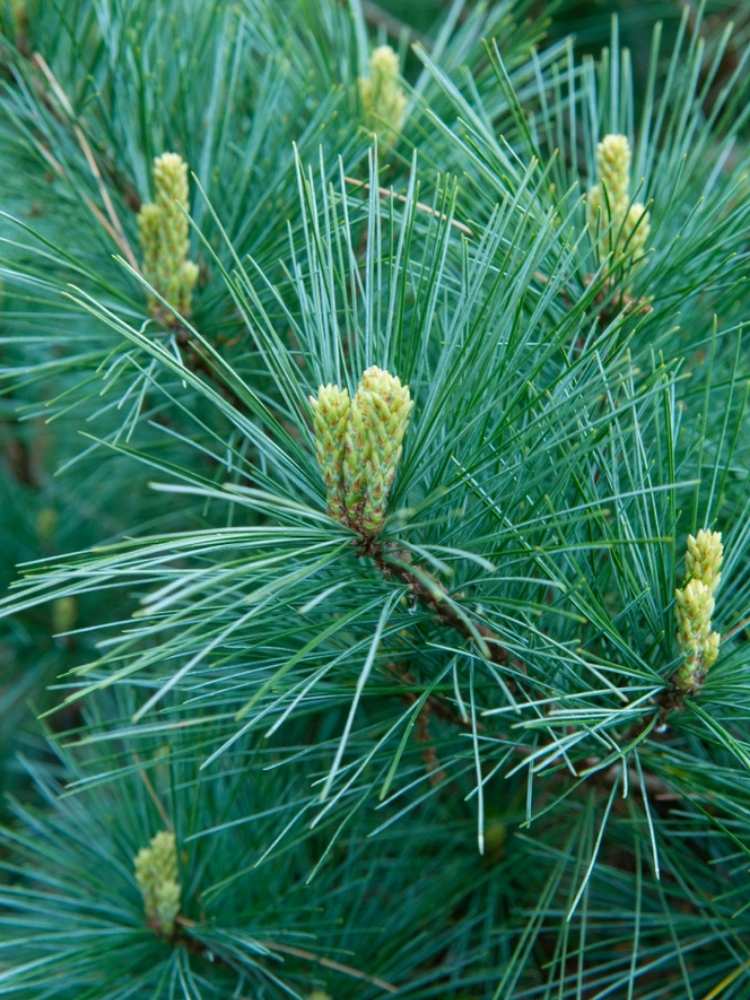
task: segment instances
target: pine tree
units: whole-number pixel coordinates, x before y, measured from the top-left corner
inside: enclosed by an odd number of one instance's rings
[[[378,4],[360,2],[13,0],[2,7],[0,435],[3,569],[0,902],[0,996],[63,1000],[171,998],[681,998],[736,1000],[750,995],[750,916],[745,901],[750,835],[750,651],[750,438],[747,413],[750,208],[748,17],[727,2],[670,7],[644,44],[643,10],[624,3],[622,23],[577,0]]]

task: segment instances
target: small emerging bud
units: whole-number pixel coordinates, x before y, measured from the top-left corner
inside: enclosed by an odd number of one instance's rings
[[[721,533],[699,530],[696,536],[689,535],[687,542],[686,565],[686,571],[688,579],[697,579],[701,581],[713,592],[717,589],[721,576],[720,571],[723,559],[723,547]]]
[[[650,215],[643,204],[638,201],[631,205],[625,220],[622,236],[623,253],[627,256],[634,265],[638,264],[644,256],[649,235],[651,230]]]
[[[187,216],[188,200],[187,166],[178,154],[164,153],[154,161],[153,174],[155,194],[154,202],[143,204],[138,216],[140,238],[144,256],[143,261],[144,276],[159,294],[173,307],[184,316],[190,316],[193,289],[198,277],[198,267],[187,259],[189,248],[189,233]],[[149,303],[151,314],[169,324],[175,324],[174,316],[165,312],[160,302],[154,298]]]
[[[588,220],[589,229],[596,241],[600,258],[604,259],[611,255],[612,266],[636,265],[643,259],[650,231],[650,214],[643,204],[637,202],[630,204],[630,177],[631,151],[628,139],[625,135],[609,134],[597,146],[597,167],[599,182],[590,189],[587,196]]]
[[[699,689],[706,675],[717,659],[721,636],[712,629],[712,619],[715,607],[714,594],[720,581],[723,550],[720,534],[702,530],[695,536],[688,536],[686,559],[687,580],[684,588],[675,591],[678,630],[677,639],[685,655],[685,661],[676,674],[675,681],[678,688],[685,693],[691,693]]]
[[[326,486],[329,510],[333,516],[361,535],[372,537],[380,531],[384,523],[387,498],[397,470],[412,404],[408,387],[402,385],[399,379],[374,366],[364,371],[354,398],[350,400],[347,391],[336,386],[321,386],[316,398],[311,398],[317,458]]]
[[[678,639],[684,651],[691,657],[702,656],[703,647],[710,632],[711,622],[715,606],[715,602],[709,587],[700,580],[691,579],[684,588],[675,590],[679,630]]]
[[[163,831],[153,837],[148,847],[142,848],[136,856],[134,864],[136,880],[143,897],[145,913],[149,923],[157,933],[165,937],[171,937],[174,930],[175,921],[180,909],[181,895],[181,888],[177,878],[177,853],[174,833]]]
[[[626,210],[629,198],[631,151],[630,145],[626,136],[619,134],[607,134],[597,146],[597,165],[599,179],[605,190],[609,204],[613,212],[622,213]]]
[[[346,445],[346,435],[351,403],[348,391],[330,384],[319,388],[317,397],[309,397],[313,410],[313,424],[316,443],[316,454],[327,492],[329,512],[338,520],[344,520],[343,485],[343,464]]]
[[[347,441],[344,464],[345,503],[350,524],[356,524],[361,532],[368,535],[378,534],[384,522],[386,500],[395,475],[402,451],[402,444],[412,406],[408,387],[402,386],[398,378],[374,366],[364,372],[353,401],[347,432]]]
[[[359,79],[359,89],[365,127],[377,135],[383,147],[387,148],[396,141],[403,125],[407,100],[399,81],[399,69],[398,56],[390,46],[384,45],[372,50],[369,66],[369,77]]]

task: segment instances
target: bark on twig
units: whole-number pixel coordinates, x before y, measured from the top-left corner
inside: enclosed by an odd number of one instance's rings
[[[473,621],[470,615],[462,611],[439,583],[422,570],[416,571],[409,568],[408,553],[390,550],[376,539],[364,539],[362,551],[371,558],[383,575],[388,578],[395,577],[407,586],[411,596],[428,610],[443,624],[455,630],[474,644],[479,645],[486,658],[498,666],[506,666],[511,662],[511,658],[501,638],[487,626],[480,622]],[[513,661],[515,666],[523,668],[519,661]],[[514,687],[513,681],[509,681],[509,687]]]
[[[371,975],[357,968],[301,948],[269,940],[258,940],[257,944],[266,949],[312,962],[334,971],[377,987],[386,993],[392,994],[397,992],[397,986],[377,976]],[[174,944],[183,946],[190,952],[206,959],[230,967],[234,966],[220,954],[190,935],[189,931],[200,928],[200,923],[180,915],[175,919],[180,928],[172,939]]]

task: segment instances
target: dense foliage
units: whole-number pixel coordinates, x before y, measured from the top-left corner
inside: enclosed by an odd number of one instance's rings
[[[748,397],[750,281],[749,22],[739,4],[467,2],[371,3],[360,0],[7,0],[2,9],[0,436],[1,684],[0,996],[86,1000],[126,998],[650,998],[739,999],[750,995],[750,911],[745,900],[750,849],[750,537]]]

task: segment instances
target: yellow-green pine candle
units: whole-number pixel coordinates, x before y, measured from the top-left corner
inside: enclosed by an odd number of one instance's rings
[[[37,533],[40,540],[46,543],[51,541],[54,537],[58,524],[58,516],[57,512],[54,508],[46,507],[40,510],[37,516],[36,523]]]
[[[496,818],[488,821],[485,830],[485,853],[488,860],[493,861],[497,861],[501,859],[504,853],[507,841],[508,831],[506,824]]]
[[[199,268],[194,262],[187,260],[182,263],[180,273],[180,277],[176,294],[175,305],[178,311],[184,316],[189,316],[192,310],[192,292],[199,275]]]
[[[365,125],[371,131],[376,133],[384,146],[393,145],[403,125],[407,101],[399,80],[399,69],[398,56],[390,46],[384,45],[373,50],[369,64],[369,76],[358,81]]]
[[[177,878],[177,856],[175,835],[168,831],[162,831],[153,837],[148,847],[142,848],[136,856],[134,864],[136,880],[143,897],[145,914],[149,922],[156,932],[166,937],[170,937],[174,930],[175,921],[180,909],[181,895],[181,888]]]
[[[176,305],[181,293],[182,268],[188,254],[188,222],[184,213],[188,206],[187,166],[178,154],[164,153],[154,161],[155,202],[160,212],[161,267],[161,281],[164,295],[170,303]]]
[[[374,365],[364,372],[352,403],[348,430],[344,469],[345,503],[349,523],[363,534],[376,535],[384,524],[387,498],[402,454],[402,445],[412,406],[409,389],[396,377]]]
[[[696,536],[689,535],[687,540],[686,571],[688,578],[701,580],[713,593],[718,586],[721,576],[720,571],[723,559],[723,547],[721,533],[699,530]]]
[[[348,390],[330,384],[320,387],[316,397],[309,397],[313,412],[313,427],[316,444],[316,455],[326,488],[329,510],[332,516],[341,521],[345,521],[343,498],[343,465],[346,442],[347,427],[351,404]]]
[[[168,880],[160,883],[155,890],[153,917],[154,924],[164,936],[170,937],[174,930],[175,921],[180,909],[181,897],[181,887],[177,881]]]
[[[321,386],[316,396],[310,398],[312,408],[317,460],[326,486],[329,510],[334,517],[362,535],[373,536],[380,531],[384,523],[387,498],[402,452],[402,444],[412,405],[408,387],[403,386],[397,377],[374,366],[364,371],[354,398],[350,399],[347,390],[334,385]]]
[[[675,592],[678,627],[678,641],[686,657],[684,664],[677,673],[677,685],[685,692],[696,690],[702,682],[704,676],[716,660],[718,653],[719,635],[711,630],[711,621],[715,604],[711,589],[700,580],[692,579],[681,589]]]
[[[187,259],[189,248],[189,230],[187,217],[188,199],[187,165],[177,153],[165,153],[155,159],[153,171],[155,195],[154,202],[143,205],[139,214],[139,227],[144,258],[143,267],[145,277],[169,304],[187,317],[191,312],[192,292],[198,277],[198,267]],[[152,300],[149,305],[153,314],[160,315],[160,305],[157,300]],[[167,322],[175,322],[171,316],[161,316]]]
[[[650,234],[650,216],[644,205],[638,201],[630,206],[619,242],[622,246],[622,254],[627,256],[631,261],[637,262],[641,260],[645,252],[647,241]]]
[[[146,203],[141,208],[138,217],[140,240],[143,253],[143,274],[147,281],[163,295],[159,275],[161,252],[161,212],[157,205],[152,203]],[[149,308],[153,314],[159,307],[158,300],[149,296]]]
[[[592,235],[596,235],[604,220],[604,206],[602,190],[599,184],[595,184],[589,189],[586,199],[588,225]]]
[[[609,134],[604,137],[597,147],[597,164],[599,181],[606,193],[606,200],[613,215],[617,214],[621,215],[626,211],[629,199],[631,152],[629,141],[626,136],[618,134]]]
[[[627,137],[619,134],[609,134],[597,145],[597,167],[599,182],[590,189],[587,196],[588,225],[592,234],[597,240],[599,255],[603,259],[612,254],[612,264],[637,263],[643,258],[650,233],[650,216],[644,205],[638,202],[630,204],[630,183],[631,149]]]
[[[675,592],[678,629],[678,642],[685,655],[685,661],[676,676],[677,687],[687,693],[697,690],[718,656],[721,635],[712,630],[712,619],[715,607],[714,595],[720,581],[723,550],[720,533],[701,530],[694,536],[688,536],[686,559],[687,583]]]
[[[600,184],[596,184],[589,191],[587,197],[587,221],[590,233],[596,242],[599,258],[603,260],[616,249],[613,245],[618,226],[617,222],[610,208],[608,212]]]
[[[346,436],[342,467],[343,501],[345,522],[357,531],[361,531],[362,511],[366,494],[370,447],[370,442],[365,413],[361,405],[361,397],[359,388],[352,402],[346,429]]]
[[[27,0],[11,0],[11,7],[14,20],[15,31],[20,35],[24,35],[28,29],[30,21]]]

